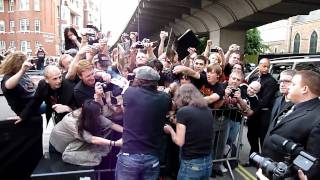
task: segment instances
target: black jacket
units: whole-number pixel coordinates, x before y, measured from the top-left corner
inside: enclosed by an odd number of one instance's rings
[[[284,161],[285,154],[281,148],[275,145],[271,140],[270,136],[273,134],[277,134],[298,144],[302,145],[304,151],[317,158],[318,160],[320,157],[320,142],[319,144],[320,136],[320,118],[319,113],[320,105],[320,101],[317,97],[308,101],[301,103],[297,104],[294,111],[284,118],[276,125],[277,117],[272,121],[269,129],[263,144],[262,151],[263,156],[269,157],[275,161]],[[319,163],[313,166],[309,172],[306,172],[309,180],[315,179],[319,179],[320,175],[320,167]]]
[[[44,100],[46,104],[46,117],[48,121],[52,116],[53,111],[54,112],[52,108],[52,105],[57,104],[61,104],[66,105],[72,108],[73,110],[75,107],[75,103],[73,93],[74,84],[64,79],[63,78],[61,86],[60,88],[56,90],[52,90],[49,84],[46,83],[44,79],[43,79],[39,81],[38,86],[36,90],[34,99],[30,102],[27,105],[20,115],[20,116],[22,120],[27,119],[27,117],[35,111],[36,110],[37,112]],[[58,123],[63,117],[66,113],[59,113],[61,114],[56,113],[55,119],[55,123]]]
[[[259,98],[259,103],[256,107],[252,107],[254,112],[256,113],[258,111],[263,108],[268,108],[271,110],[273,103],[275,95],[278,89],[278,85],[276,80],[273,78],[271,74],[265,74],[260,76],[261,89],[259,93],[257,94]],[[253,81],[257,80],[260,78],[257,76],[253,76],[255,77],[250,78],[248,84],[249,84]]]

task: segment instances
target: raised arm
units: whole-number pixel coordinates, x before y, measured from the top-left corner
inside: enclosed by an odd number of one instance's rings
[[[207,40],[207,44],[204,52],[203,53],[204,56],[208,58],[210,54],[210,50],[213,44],[212,40]]]
[[[5,83],[5,88],[8,89],[14,89],[18,84],[20,80],[25,73],[27,71],[33,66],[30,62],[26,61],[22,64],[22,65],[20,70],[14,75],[9,78]]]
[[[192,77],[196,79],[200,79],[200,73],[199,73],[195,71],[189,67],[183,66],[184,65],[180,65],[176,66],[173,70],[173,73],[176,74],[183,73],[187,74],[187,75]]]
[[[164,43],[167,36],[167,33],[163,31],[161,31],[160,34],[160,42],[158,50],[158,58],[164,51]]]
[[[70,80],[74,80],[76,77],[76,75],[77,71],[76,73],[78,63],[81,59],[81,57],[85,55],[86,52],[89,52],[90,49],[86,46],[84,47],[83,47],[78,51],[76,55],[71,62],[67,73],[65,78]]]

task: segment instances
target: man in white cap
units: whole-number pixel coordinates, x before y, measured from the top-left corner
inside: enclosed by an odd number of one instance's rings
[[[159,138],[163,132],[162,128],[165,122],[164,121],[167,113],[170,109],[171,105],[171,101],[169,95],[163,92],[157,91],[157,82],[160,78],[160,76],[156,70],[148,66],[142,66],[135,69],[135,78],[132,86],[127,89],[123,95],[124,115],[123,125],[124,129],[122,139],[123,137],[123,145],[121,151],[118,156],[115,175],[117,180],[124,179],[128,180],[135,179],[147,179],[154,180],[158,179],[160,169],[159,162],[161,138]]]

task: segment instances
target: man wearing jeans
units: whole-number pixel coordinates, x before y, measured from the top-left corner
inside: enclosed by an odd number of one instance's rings
[[[118,156],[115,175],[117,180],[139,180],[144,179],[157,180],[160,170],[159,161],[161,135],[163,132],[164,121],[167,113],[170,109],[171,101],[169,95],[163,92],[157,91],[157,82],[160,78],[158,72],[147,66],[143,66],[135,69],[135,77],[133,85],[126,90],[123,96],[124,112],[124,118],[123,145],[121,151]]]

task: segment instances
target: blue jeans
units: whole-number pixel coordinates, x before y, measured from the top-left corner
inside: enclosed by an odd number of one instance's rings
[[[189,160],[185,160],[181,159],[180,166],[180,168],[178,174],[177,180],[208,180],[211,174],[212,168],[212,160],[211,155],[210,155],[199,158]]]
[[[229,135],[227,140],[227,144],[231,146],[235,141],[238,135],[240,128],[240,124],[241,126],[240,122],[235,122],[237,121],[230,120],[230,126]]]
[[[159,175],[160,169],[159,162],[159,158],[155,156],[151,155],[141,154],[129,154],[121,152],[118,154],[118,158],[116,166],[115,177],[116,180],[157,180]]]

